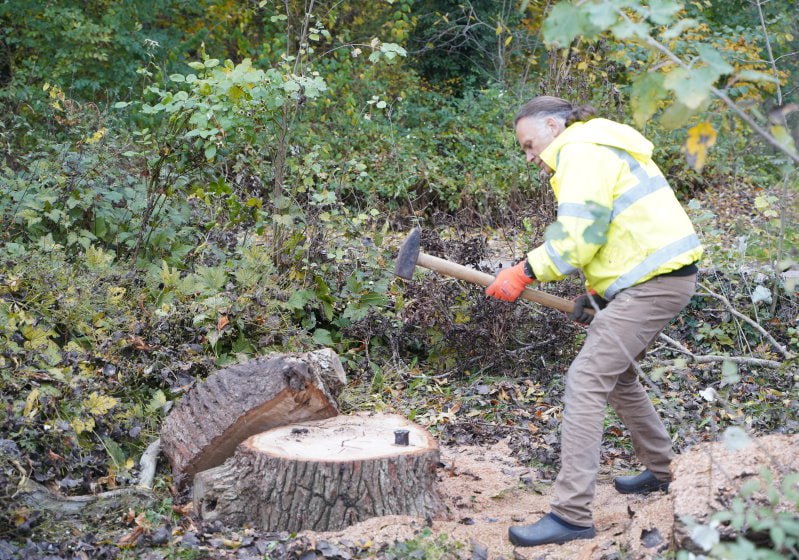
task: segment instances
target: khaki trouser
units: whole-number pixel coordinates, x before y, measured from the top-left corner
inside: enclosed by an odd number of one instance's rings
[[[660,276],[620,292],[589,326],[585,343],[567,372],[561,440],[561,468],[555,483],[552,511],[565,520],[579,526],[592,526],[591,505],[595,492],[606,404],[611,404],[631,434],[633,446],[638,460],[659,479],[666,481],[671,479],[669,467],[673,454],[670,437],[641,384],[632,365],[633,359],[640,359],[663,328],[688,304],[695,289],[696,275],[686,277]]]

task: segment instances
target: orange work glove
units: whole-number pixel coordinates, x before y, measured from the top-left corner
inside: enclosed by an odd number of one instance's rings
[[[508,268],[500,271],[497,275],[495,280],[486,289],[486,294],[501,300],[512,302],[516,300],[523,291],[526,286],[534,282],[534,278],[528,275],[525,271],[526,260]]]

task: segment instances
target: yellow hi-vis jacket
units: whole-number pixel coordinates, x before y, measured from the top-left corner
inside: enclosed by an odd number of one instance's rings
[[[691,223],[665,178],[652,159],[653,144],[630,126],[598,118],[569,125],[539,156],[554,172],[550,182],[558,203],[557,221],[547,229],[547,242],[528,253],[528,260],[537,279],[543,282],[559,280],[579,269],[585,274],[587,287],[612,300],[621,290],[695,262],[702,256],[702,247]]]

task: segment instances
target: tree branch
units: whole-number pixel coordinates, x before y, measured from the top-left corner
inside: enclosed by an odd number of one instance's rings
[[[778,141],[775,137],[762,127],[749,115],[745,112],[722,91],[711,85],[710,90],[756,132],[775,148],[789,157],[795,164],[799,164],[799,155]],[[649,45],[662,53],[668,58],[682,68],[690,70],[690,66],[681,59],[667,47],[650,35],[646,35],[645,42]],[[620,8],[616,11],[627,21],[632,23],[632,20]]]
[[[671,346],[678,352],[687,356],[695,363],[715,363],[728,361],[733,363],[773,368],[777,369],[781,367],[782,363],[777,361],[757,358],[734,356],[710,355],[696,355],[677,341],[662,333],[657,337]]]
[[[768,33],[762,8],[762,4],[760,0],[755,0],[759,16],[760,21],[763,31],[766,46],[770,64],[772,67],[774,73],[775,79],[779,80],[779,75],[772,49]],[[778,80],[777,82],[777,102],[780,107],[783,104],[781,88]]]
[[[700,282],[699,286],[706,291],[708,295],[722,302],[731,314],[745,322],[755,329],[775,348],[787,359],[793,359],[795,356],[771,336],[760,324],[736,310],[725,296],[713,292],[710,288]]]

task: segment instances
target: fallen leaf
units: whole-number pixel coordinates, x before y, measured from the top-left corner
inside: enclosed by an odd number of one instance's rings
[[[144,532],[144,528],[141,526],[136,526],[131,532],[126,535],[122,536],[117,542],[118,547],[130,547],[135,546],[138,540]]]
[[[135,350],[148,351],[152,349],[142,338],[137,336],[132,336],[129,341],[129,345]]]
[[[229,324],[229,319],[227,315],[221,315],[218,320],[217,323],[217,330],[221,331],[222,329]]]

